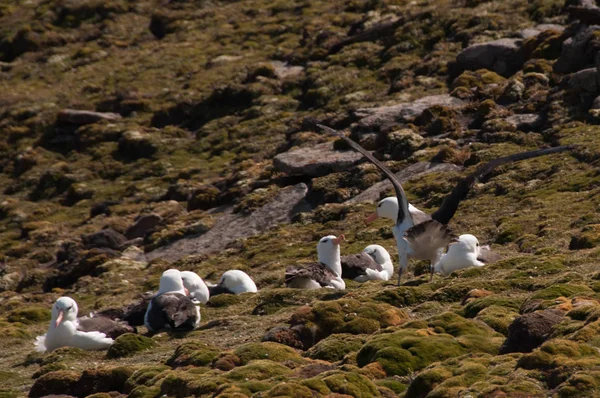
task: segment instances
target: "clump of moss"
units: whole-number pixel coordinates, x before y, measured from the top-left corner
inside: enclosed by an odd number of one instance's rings
[[[292,316],[291,325],[303,325],[309,327],[316,327],[315,334],[317,341],[322,339],[333,333],[348,333],[353,334],[372,333],[381,327],[398,325],[404,322],[408,316],[405,312],[389,305],[369,302],[363,303],[353,299],[341,299],[327,302],[315,302],[311,308],[302,307]]]
[[[581,232],[579,234],[572,236],[571,240],[569,244],[569,249],[572,250],[587,249],[596,247],[600,242],[600,225],[596,224],[588,225],[582,228]]]
[[[307,356],[310,358],[323,360],[331,362],[342,360],[345,355],[351,352],[357,352],[363,345],[366,339],[362,337],[349,334],[334,334],[319,342],[307,351]]]
[[[225,307],[237,304],[241,302],[241,298],[237,295],[229,294],[221,294],[211,297],[207,305],[213,307]]]
[[[466,317],[472,318],[476,316],[479,312],[488,307],[493,305],[506,308],[511,309],[518,311],[522,304],[524,300],[512,297],[505,297],[497,295],[491,295],[489,296],[473,300],[466,305],[464,311]]]
[[[187,342],[178,346],[172,356],[167,361],[167,365],[177,368],[177,367],[190,365],[197,366],[208,366],[218,354],[219,350],[215,347],[204,344],[200,342]]]
[[[50,321],[51,316],[51,312],[49,309],[40,307],[24,307],[12,311],[8,314],[7,319],[10,323],[18,322],[27,325]]]
[[[263,380],[278,376],[283,376],[288,375],[293,371],[285,366],[269,360],[254,360],[244,366],[237,367],[228,372],[224,375],[227,379],[239,381],[248,380]]]
[[[244,365],[253,360],[262,359],[267,359],[276,362],[290,361],[299,363],[303,361],[299,354],[292,348],[285,345],[272,342],[262,342],[260,343],[247,343],[237,347],[234,351],[234,354],[241,360],[241,364]]]
[[[260,395],[263,398],[267,398],[286,397],[311,398],[314,396],[312,392],[308,387],[301,385],[297,383],[289,382],[284,382],[276,385],[276,386]]]
[[[110,347],[107,353],[107,358],[118,358],[132,355],[138,352],[154,347],[155,345],[154,341],[147,337],[140,335],[131,333],[127,333],[118,337]]]
[[[321,394],[326,395],[331,393],[335,393],[349,395],[355,397],[363,397],[368,396],[372,397],[381,395],[378,390],[375,384],[365,376],[355,372],[331,371],[303,381],[302,384],[311,389]]]
[[[506,79],[499,75],[494,72],[484,69],[473,71],[465,71],[455,79],[452,83],[451,87],[454,91],[459,88],[464,88],[468,89],[475,88],[482,89],[485,85],[492,84],[499,84],[504,83]]]
[[[67,370],[57,370],[59,371],[50,372],[37,379],[29,392],[29,397],[35,398],[53,394],[62,394],[77,395],[77,386],[80,376],[78,372]]]
[[[136,388],[141,386],[150,387],[154,386],[156,382],[166,375],[166,371],[170,369],[168,366],[162,365],[158,365],[154,366],[147,366],[137,370],[129,377],[125,383],[124,388],[124,392],[133,392]]]

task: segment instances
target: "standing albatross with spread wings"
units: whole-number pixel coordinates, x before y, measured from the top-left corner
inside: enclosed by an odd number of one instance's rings
[[[410,212],[406,195],[397,177],[383,163],[376,159],[373,155],[351,139],[338,131],[326,126],[318,124],[318,127],[346,141],[350,147],[364,155],[368,160],[381,170],[394,186],[398,203],[398,214],[393,232],[396,239],[400,264],[399,268],[398,285],[399,285],[404,271],[408,265],[408,258],[423,259],[430,261],[432,274],[434,265],[442,258],[444,247],[456,239],[447,225],[454,215],[461,200],[465,198],[473,185],[486,176],[495,168],[501,165],[509,163],[573,149],[573,146],[561,146],[518,153],[495,159],[477,168],[473,173],[462,179],[445,199],[439,209],[432,214],[430,220],[415,224]]]

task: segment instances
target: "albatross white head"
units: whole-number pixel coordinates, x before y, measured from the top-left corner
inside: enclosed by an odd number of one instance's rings
[[[372,257],[374,261],[381,265],[387,274],[387,280],[392,277],[393,271],[393,263],[390,256],[388,251],[383,247],[379,245],[374,244],[367,247],[362,251]]]
[[[341,278],[342,274],[342,262],[340,258],[340,243],[346,239],[343,234],[338,237],[332,235],[328,235],[323,237],[322,237],[317,245],[317,254],[319,257],[319,262],[324,264],[339,277]]]
[[[203,304],[207,303],[209,299],[209,292],[208,288],[202,279],[195,273],[191,271],[181,271],[180,274],[184,288],[188,291],[191,298]]]
[[[52,308],[51,328],[56,328],[65,322],[72,322],[76,321],[78,312],[78,307],[76,301],[69,297],[60,297],[54,304]]]
[[[459,236],[457,241],[450,244],[447,252],[435,265],[432,272],[439,272],[445,275],[452,273],[454,271],[466,268],[486,265],[477,259],[480,253],[480,245],[478,239],[474,236],[470,234],[464,234]]]
[[[458,241],[449,245],[448,253],[454,252],[459,253],[469,253],[473,254],[478,255],[480,250],[480,245],[478,239],[474,235],[468,234],[463,234],[458,237]]]
[[[160,279],[159,284],[159,290],[157,295],[170,292],[183,294],[187,296],[189,292],[184,287],[180,271],[175,269],[170,269],[163,272]]]
[[[366,225],[374,221],[378,218],[386,218],[396,222],[398,214],[398,201],[396,197],[388,197],[381,200],[378,204],[375,212],[370,215],[365,221]]]

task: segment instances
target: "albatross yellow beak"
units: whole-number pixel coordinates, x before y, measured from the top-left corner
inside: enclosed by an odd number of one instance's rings
[[[370,216],[365,219],[365,224],[369,224],[376,220],[379,217],[377,213],[375,212],[370,215]]]
[[[54,328],[58,327],[62,321],[64,317],[64,312],[65,312],[62,308],[59,312],[57,319],[56,319],[54,324]]]
[[[340,245],[341,242],[345,240],[345,236],[343,234],[338,237],[332,240],[333,243],[337,245]]]

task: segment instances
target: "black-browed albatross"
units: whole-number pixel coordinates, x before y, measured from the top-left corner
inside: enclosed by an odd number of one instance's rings
[[[445,199],[439,209],[432,214],[430,220],[415,224],[409,210],[408,200],[400,182],[395,175],[381,162],[356,142],[338,131],[317,123],[318,127],[346,141],[350,147],[361,153],[372,163],[384,173],[394,187],[398,203],[398,215],[393,231],[397,244],[400,265],[399,269],[398,284],[399,285],[404,271],[408,264],[408,258],[423,259],[430,261],[430,271],[434,271],[433,267],[443,255],[443,249],[452,241],[456,241],[456,237],[452,233],[447,225],[454,215],[461,200],[465,198],[473,185],[487,175],[495,168],[501,165],[545,155],[571,150],[573,146],[561,146],[518,153],[495,159],[477,168],[473,173],[462,179]]]

